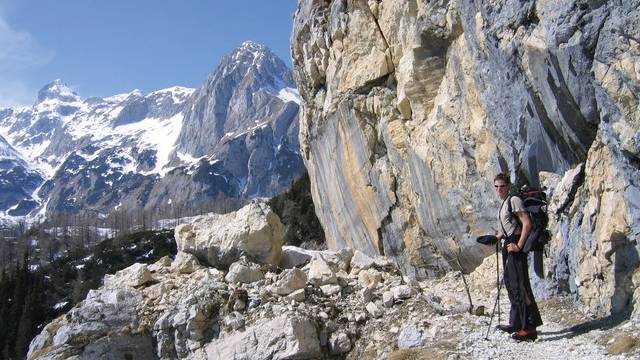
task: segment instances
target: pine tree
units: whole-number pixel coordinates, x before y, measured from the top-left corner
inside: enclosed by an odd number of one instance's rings
[[[7,324],[9,320],[10,295],[11,291],[11,281],[6,272],[4,268],[0,278],[0,324]],[[0,325],[0,360],[4,360],[6,358],[2,351],[5,347],[7,336],[7,326]]]
[[[32,330],[33,326],[31,314],[31,309],[29,308],[29,304],[28,302],[23,305],[17,330],[15,342],[15,355],[18,360],[24,358],[27,352],[29,343],[31,339]]]
[[[76,304],[85,299],[87,289],[85,283],[83,271],[79,269],[77,277],[73,284],[72,295],[72,303]]]

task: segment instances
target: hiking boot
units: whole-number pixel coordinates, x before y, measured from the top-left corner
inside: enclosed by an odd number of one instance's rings
[[[496,328],[497,330],[501,330],[502,331],[510,334],[516,332],[514,328],[510,325],[497,325]]]
[[[537,338],[537,331],[534,329],[529,329],[525,330],[521,330],[512,334],[511,335],[512,338],[517,341],[535,341]]]

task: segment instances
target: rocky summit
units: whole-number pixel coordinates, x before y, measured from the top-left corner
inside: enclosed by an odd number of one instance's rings
[[[302,100],[300,139],[302,155],[311,178],[313,198],[330,249],[355,248],[370,256],[383,255],[393,259],[407,275],[421,279],[456,269],[459,263],[467,272],[475,269],[487,253],[474,242],[475,237],[497,231],[496,216],[500,202],[493,190],[493,176],[506,171],[517,184],[546,185],[549,192],[561,192],[553,210],[553,238],[546,282],[537,285],[546,295],[566,291],[599,316],[621,313],[637,319],[640,313],[640,116],[638,96],[640,89],[640,1],[616,1],[386,1],[299,1],[292,38],[294,73]]]
[[[441,278],[418,281],[403,275],[391,258],[380,256],[370,257],[358,250],[344,248],[339,251],[314,251],[288,246],[282,250],[276,238],[281,235],[265,236],[261,227],[250,228],[250,224],[267,223],[273,214],[252,210],[265,204],[254,203],[239,211],[246,214],[244,228],[251,229],[236,237],[236,244],[247,244],[257,235],[279,249],[279,262],[275,263],[271,259],[241,255],[229,266],[211,267],[205,253],[198,251],[197,257],[186,248],[173,259],[166,257],[151,265],[135,264],[112,275],[106,275],[102,288],[90,291],[86,298],[66,314],[49,323],[31,343],[27,359],[235,359],[240,360],[299,359],[456,359],[521,358],[555,359],[577,357],[587,359],[623,359],[640,355],[638,322],[626,322],[616,327],[592,318],[565,296],[541,302],[545,322],[535,343],[522,344],[488,327],[500,321],[500,316],[492,311],[497,293],[495,282],[495,256],[488,257],[475,271],[463,278],[460,272],[452,272]],[[198,230],[180,227],[175,230],[187,238],[198,237]],[[210,229],[224,229],[227,225],[226,218],[208,221]],[[500,303],[503,323],[508,301],[503,291]],[[217,245],[210,247],[215,254]]]

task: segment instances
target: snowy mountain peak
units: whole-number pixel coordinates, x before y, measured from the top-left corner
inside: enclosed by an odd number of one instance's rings
[[[6,160],[4,159],[13,160],[17,160],[22,161],[19,155],[15,149],[7,142],[5,138],[0,135],[0,160]]]
[[[36,105],[43,102],[47,100],[52,100],[57,99],[66,102],[72,102],[80,100],[80,98],[67,84],[63,83],[61,79],[57,79],[49,83],[39,90]]]
[[[235,52],[251,54],[255,57],[258,57],[266,53],[270,53],[270,50],[265,46],[252,41],[246,41],[241,44],[241,46],[236,49]]]

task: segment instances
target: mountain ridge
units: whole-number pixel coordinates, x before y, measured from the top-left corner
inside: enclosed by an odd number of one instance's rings
[[[115,210],[144,208],[151,211],[160,204],[230,198],[243,199],[277,194],[302,174],[297,137],[297,118],[299,98],[293,84],[291,70],[266,47],[251,41],[247,41],[223,59],[199,89],[174,86],[145,94],[138,90],[106,97],[82,98],[59,78],[42,87],[33,106],[16,109],[9,108],[0,110],[0,132],[25,160],[41,174],[42,182],[31,196],[35,200],[28,212],[32,216],[36,214],[74,213],[88,211],[106,214]],[[213,104],[215,111],[198,111],[208,103]],[[0,217],[7,212],[10,206],[0,207]]]

